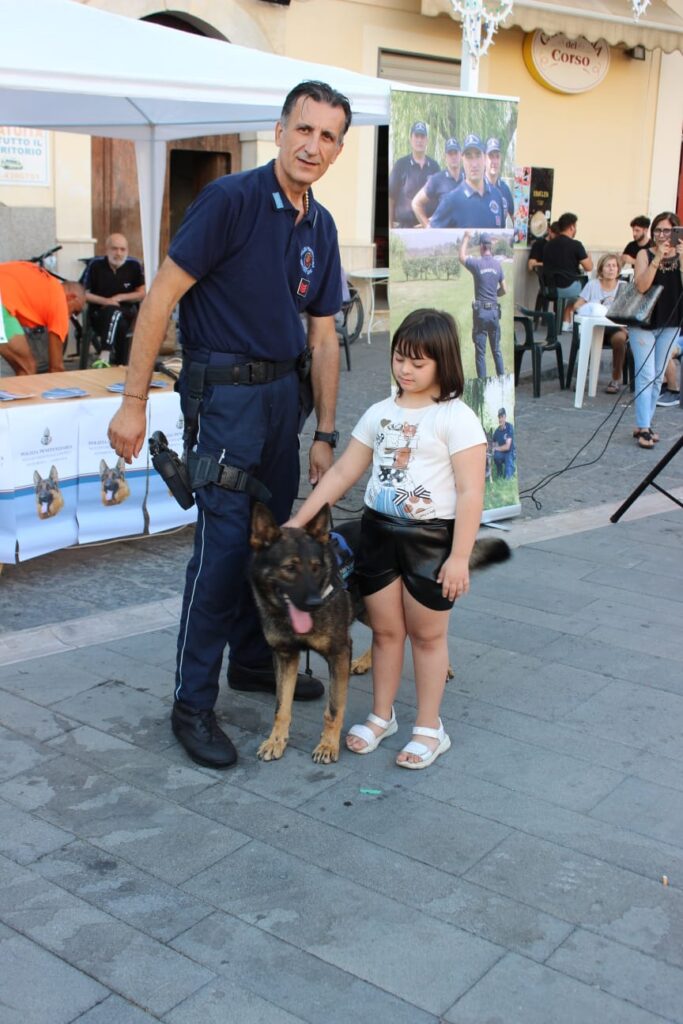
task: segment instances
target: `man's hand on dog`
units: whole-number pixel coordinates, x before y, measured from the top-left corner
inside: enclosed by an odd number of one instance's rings
[[[437,577],[437,582],[441,584],[443,597],[449,600],[455,600],[469,591],[469,566],[468,559],[451,554],[444,563]]]
[[[333,463],[334,454],[332,449],[328,443],[324,441],[316,441],[311,444],[309,455],[309,481],[311,485],[317,484]]]
[[[121,406],[112,419],[108,431],[108,437],[112,448],[119,457],[123,457],[127,464],[132,464],[133,458],[139,455],[145,436],[147,424],[146,403],[133,399],[124,399]]]

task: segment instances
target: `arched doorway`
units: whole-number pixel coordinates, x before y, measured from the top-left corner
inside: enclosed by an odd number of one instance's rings
[[[92,140],[92,231],[96,239],[95,252],[102,255],[107,235],[113,232],[123,233],[128,238],[131,255],[142,256],[142,246],[134,143],[127,140],[105,138],[94,136]],[[168,154],[165,189],[162,213],[159,256],[161,261],[188,205],[208,182],[220,176],[240,170],[240,144],[238,135],[219,135],[177,140],[167,144]],[[193,16],[158,13],[141,19],[183,32],[219,39],[225,38],[211,26]]]

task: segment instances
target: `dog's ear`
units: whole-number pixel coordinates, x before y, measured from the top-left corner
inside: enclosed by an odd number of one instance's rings
[[[52,464],[49,474],[49,478],[53,483],[58,484],[58,472],[56,467]]]
[[[329,529],[330,509],[328,504],[325,504],[313,518],[306,524],[305,529],[308,534],[318,541],[325,543],[329,540]]]
[[[105,460],[101,459],[99,468],[101,476],[104,473],[108,470],[108,466]]]
[[[34,485],[37,486],[41,483],[42,479],[38,471],[34,471],[33,477]]]
[[[118,457],[116,464],[116,468],[121,474],[125,474],[125,459],[122,457]]]
[[[273,544],[282,536],[282,532],[275,520],[269,508],[261,502],[255,502],[252,511],[250,545],[256,550],[260,550]]]

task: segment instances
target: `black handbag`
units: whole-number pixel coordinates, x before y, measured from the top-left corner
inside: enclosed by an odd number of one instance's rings
[[[663,285],[652,285],[644,294],[637,290],[634,282],[622,282],[619,287],[615,296],[609,306],[606,314],[609,319],[617,323],[639,327],[645,327],[649,326],[650,319],[655,306],[663,290]]]

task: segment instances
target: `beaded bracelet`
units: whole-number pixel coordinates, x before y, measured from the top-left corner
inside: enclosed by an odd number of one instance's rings
[[[122,396],[136,399],[144,402],[148,402],[148,396],[143,396],[126,392],[124,391]]]

